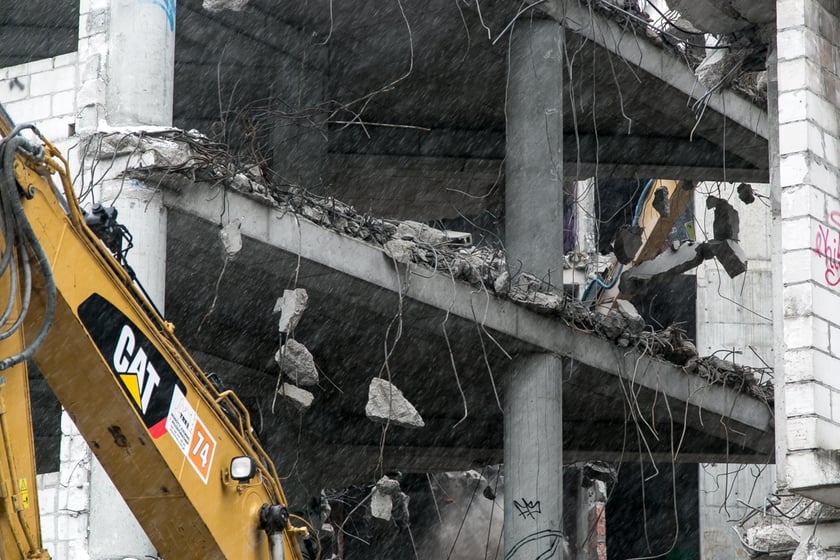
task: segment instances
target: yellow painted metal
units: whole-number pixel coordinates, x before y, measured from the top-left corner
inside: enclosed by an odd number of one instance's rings
[[[104,246],[86,226],[72,188],[66,162],[50,143],[43,139],[47,153],[44,163],[17,157],[25,169],[16,169],[19,181],[32,186],[31,197],[22,199],[25,213],[51,264],[58,293],[55,317],[47,339],[33,358],[45,379],[71,417],[160,554],[167,559],[270,559],[268,538],[259,527],[259,510],[263,504],[287,504],[274,465],[253,435],[247,410],[233,393],[219,394],[174,336],[171,326],[163,320]],[[194,432],[188,447],[177,441],[170,412],[165,431],[153,434],[144,421],[140,390],[124,389],[113,365],[123,359],[134,367],[139,355],[127,341],[131,336],[146,340],[148,356],[157,356],[166,363],[155,363],[158,370],[171,367],[185,396],[183,410],[192,411]],[[103,355],[89,326],[80,316],[80,308],[93,300],[107,302],[124,321],[123,329],[137,330],[123,341],[124,354]],[[243,455],[254,457],[259,465],[255,485],[226,484],[224,474],[232,458]],[[35,274],[31,305],[24,324],[24,333],[36,333],[47,313],[44,280]],[[284,533],[284,550],[287,560],[302,559],[291,524]],[[66,214],[50,183],[49,173],[60,178],[69,209]],[[157,386],[148,384],[152,370],[146,369],[145,386],[152,396]],[[23,347],[19,339],[16,347],[2,353],[6,357]],[[8,133],[10,127],[0,117],[0,132]],[[31,441],[31,434],[15,438]],[[30,504],[35,503],[30,484]],[[28,403],[21,395],[14,398]]]
[[[6,370],[0,376],[0,485],[2,489],[0,503],[0,556],[4,559],[50,559],[49,555],[42,548],[38,502],[35,490],[36,474],[28,379],[26,364],[22,363]],[[24,343],[23,332],[19,330],[0,342],[0,355],[8,355],[21,349]],[[20,312],[20,296],[15,298],[11,316],[2,326],[2,330],[8,329]],[[0,277],[0,294],[9,294],[11,272]]]
[[[692,182],[679,180],[660,180],[655,181],[649,190],[639,216],[638,225],[643,228],[643,243],[630,264],[624,268],[625,271],[657,256],[662,250],[674,225],[683,213],[694,195],[694,186]],[[612,288],[601,292],[598,297],[599,305],[597,309],[605,313],[615,306],[616,299],[628,299],[627,295],[619,292],[619,283]],[[668,217],[661,217],[653,207],[654,192],[663,186],[668,190],[670,205],[670,213]],[[619,264],[615,263],[611,268],[611,277],[617,272]]]
[[[633,264],[638,265],[657,256],[662,250],[663,244],[667,242],[668,237],[674,225],[683,213],[685,209],[694,196],[694,187],[691,181],[658,180],[651,189],[649,198],[643,209],[640,224],[645,230],[645,242],[636,254]],[[668,217],[661,217],[652,206],[654,192],[664,186],[668,192],[670,204],[670,212]]]

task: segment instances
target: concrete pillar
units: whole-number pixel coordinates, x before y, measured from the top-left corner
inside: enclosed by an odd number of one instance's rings
[[[82,135],[94,133],[103,123],[112,126],[172,125],[175,30],[175,0],[144,1],[130,0],[98,0],[83,3],[80,21],[79,59],[79,90],[76,95],[79,114],[77,129]],[[93,560],[118,557],[152,557],[157,553],[100,464],[87,447],[74,444],[77,433],[74,427],[63,430],[61,480],[71,481],[82,476],[84,484],[74,488],[77,495],[68,495],[68,499],[86,504],[86,526],[77,526],[76,553],[67,557],[89,558]],[[166,243],[166,213],[160,193],[135,181],[115,177],[125,167],[127,155],[112,161],[110,154],[107,159],[111,169],[96,192],[96,201],[117,207],[120,223],[128,227],[134,238],[134,247],[128,255],[128,260],[146,290],[161,311],[164,303]],[[90,166],[96,163],[95,155],[80,165]],[[72,452],[65,461],[65,449]]]
[[[107,120],[112,126],[131,125],[156,125],[169,126],[172,122],[174,79],[175,15],[175,0],[158,1],[110,0],[110,11],[108,23],[107,106]]]
[[[555,20],[532,20],[513,29],[509,66],[510,79],[507,100],[506,176],[506,250],[511,271],[523,270],[541,277],[548,283],[562,284],[563,263],[562,68],[563,29]],[[504,452],[506,475],[504,536],[506,559],[539,559],[564,558],[563,520],[562,403],[562,370],[560,357],[549,354],[536,354],[517,358],[513,364],[505,396]]]
[[[521,270],[557,284],[561,283],[563,267],[563,214],[562,99],[563,77],[562,52],[563,28],[554,20],[534,20],[520,23],[515,27],[510,51],[507,114],[505,183],[505,242],[511,271]]]
[[[562,495],[563,490],[562,417],[562,381],[560,357],[544,353],[517,358],[505,395],[504,461],[505,465],[505,518],[504,527],[505,559],[520,560],[538,558],[544,560],[564,558]]]

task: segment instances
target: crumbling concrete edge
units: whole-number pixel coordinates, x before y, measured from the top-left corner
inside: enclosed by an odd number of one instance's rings
[[[728,387],[710,383],[699,376],[689,374],[674,364],[642,354],[635,350],[619,348],[611,342],[568,326],[555,319],[540,315],[510,301],[501,299],[486,291],[478,291],[466,282],[454,282],[445,274],[433,274],[428,277],[414,274],[404,296],[472,321],[474,312],[482,319],[485,327],[517,338],[543,351],[555,353],[586,365],[621,377],[627,383],[662,392],[669,398],[703,408],[703,418],[698,420],[698,414],[687,414],[689,423],[700,422],[708,426],[723,417],[753,431],[740,444],[755,449],[772,449],[772,442],[764,446],[765,435],[772,439],[772,411],[767,404]],[[208,199],[203,188],[177,189],[164,188],[164,205],[215,223],[225,203],[228,215],[241,217],[243,235],[317,263],[394,292],[406,289],[395,274],[393,262],[379,246],[335,232],[230,189],[226,196]],[[406,278],[405,264],[401,266],[400,278]]]

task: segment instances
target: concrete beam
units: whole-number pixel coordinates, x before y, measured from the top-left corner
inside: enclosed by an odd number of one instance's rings
[[[698,99],[707,93],[707,89],[699,83],[690,68],[679,58],[644,39],[632,38],[618,23],[596,14],[590,8],[575,0],[550,0],[541,4],[540,8],[559,21],[563,22],[567,29],[592,41],[611,52],[622,57],[628,62],[653,75],[693,99]],[[769,138],[770,130],[768,117],[766,112],[730,90],[724,90],[709,96],[708,108],[715,111],[765,139]]]
[[[700,377],[688,374],[675,365],[634,351],[616,347],[611,342],[570,327],[555,319],[538,314],[507,300],[502,300],[462,282],[453,282],[449,276],[442,274],[411,274],[401,266],[398,276],[391,261],[380,248],[360,240],[345,236],[236,192],[229,191],[223,196],[211,196],[207,190],[192,185],[187,189],[177,190],[164,183],[164,202],[167,207],[196,216],[211,223],[217,223],[221,213],[242,219],[242,235],[396,293],[403,289],[404,296],[471,321],[475,313],[482,318],[485,327],[514,337],[532,346],[535,350],[555,353],[618,377],[633,389],[646,388],[673,399],[701,408],[704,430],[723,435],[729,429],[718,423],[722,419],[765,433],[772,430],[772,415],[766,404],[729,388],[710,384]],[[401,279],[411,278],[407,288]]]
[[[564,175],[568,178],[648,176],[702,180],[768,181],[767,168],[758,168],[749,161],[732,153],[725,157],[719,147],[704,138],[696,138],[693,142],[683,138],[621,135],[575,133],[574,129],[565,129],[563,140]],[[504,156],[505,142],[504,133],[495,131],[451,130],[384,129],[368,128],[369,136],[359,127],[330,132],[329,148],[331,154],[340,154],[345,157],[361,155],[449,158],[476,158],[484,160],[501,160]]]

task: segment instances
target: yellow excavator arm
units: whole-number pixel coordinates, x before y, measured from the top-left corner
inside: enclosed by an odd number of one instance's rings
[[[75,423],[156,548],[164,559],[302,560],[296,536],[306,530],[291,521],[275,466],[254,435],[247,410],[233,392],[218,390],[188,354],[130,273],[113,255],[88,224],[113,233],[115,211],[98,206],[87,215],[76,200],[66,160],[33,126],[14,126],[0,104],[0,294],[6,295],[0,333],[0,557],[49,559],[40,542],[31,421],[29,410],[26,362],[32,360]]]

